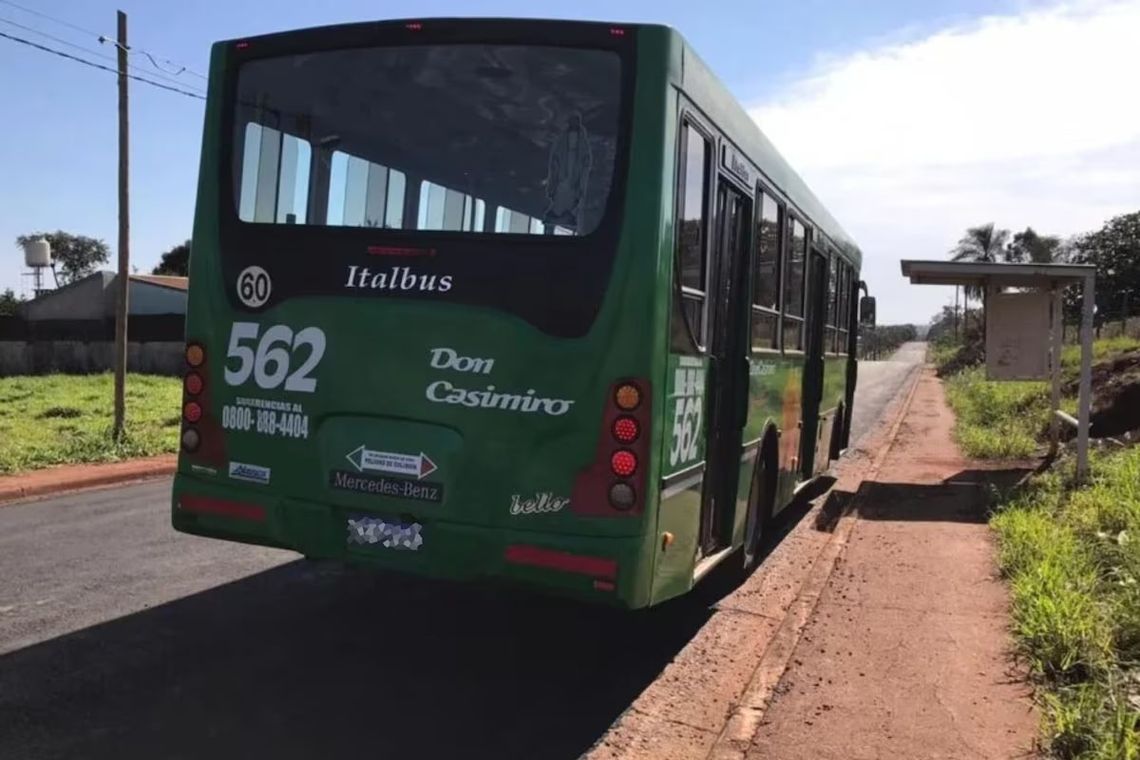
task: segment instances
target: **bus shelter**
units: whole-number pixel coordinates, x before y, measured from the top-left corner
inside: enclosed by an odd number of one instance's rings
[[[902,273],[912,284],[973,287],[984,292],[985,349],[987,378],[998,380],[1052,379],[1051,456],[1056,454],[1062,421],[1077,429],[1077,479],[1084,480],[1088,470],[1089,424],[1091,405],[1091,377],[1095,274],[1094,265],[960,262],[929,260],[902,260]],[[1081,354],[1077,419],[1061,410],[1061,358],[1063,331],[1062,291],[1074,283],[1081,286],[1081,321],[1079,335]]]

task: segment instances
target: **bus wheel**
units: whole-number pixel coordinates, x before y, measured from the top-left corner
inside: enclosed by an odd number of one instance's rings
[[[838,407],[833,425],[830,446],[829,459],[833,461],[838,459],[842,450],[843,444],[843,432],[845,416],[845,409],[841,406]]]
[[[745,526],[744,540],[742,548],[743,560],[743,571],[751,570],[759,560],[763,538],[771,519],[773,498],[775,491],[777,473],[774,464],[771,446],[763,445],[759,456],[749,496],[749,506]]]

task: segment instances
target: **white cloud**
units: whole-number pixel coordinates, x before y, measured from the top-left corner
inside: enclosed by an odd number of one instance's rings
[[[904,283],[897,264],[900,258],[942,258],[967,226],[992,221],[1015,230],[1030,225],[1043,232],[1066,235],[1096,228],[1112,215],[1140,208],[1140,102],[1134,79],[1140,70],[1140,2],[1085,2],[978,20],[969,26],[949,28],[917,40],[870,49],[826,63],[750,113],[864,249],[866,280],[880,296],[881,321],[924,321],[935,312],[945,294]]]

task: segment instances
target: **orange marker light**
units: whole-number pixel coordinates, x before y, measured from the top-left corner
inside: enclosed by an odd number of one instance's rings
[[[204,361],[204,350],[202,346],[198,344],[191,344],[186,347],[185,356],[187,363],[192,367],[199,367]]]
[[[637,408],[641,401],[641,393],[637,386],[630,384],[623,384],[617,390],[615,394],[615,402],[619,408],[629,411]]]

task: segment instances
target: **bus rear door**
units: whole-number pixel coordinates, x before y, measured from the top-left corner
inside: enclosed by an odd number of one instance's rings
[[[800,473],[803,478],[808,479],[817,471],[814,460],[818,449],[819,421],[824,375],[824,328],[828,274],[827,258],[813,245],[811,249],[808,274],[807,313],[805,344],[806,351],[803,387],[803,431],[800,443]]]
[[[710,305],[712,336],[710,341],[709,420],[706,445],[707,461],[702,501],[700,545],[702,554],[707,556],[730,544],[741,449],[742,430],[745,420],[740,399],[747,391],[746,327],[748,254],[750,247],[751,200],[722,178],[717,191],[713,236],[714,245],[712,301]]]

